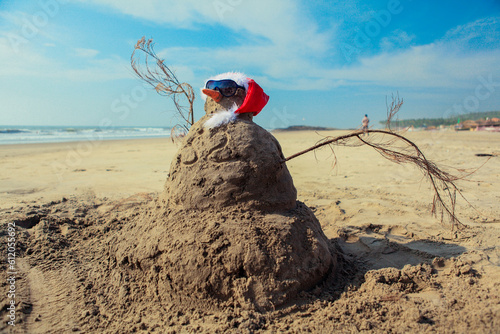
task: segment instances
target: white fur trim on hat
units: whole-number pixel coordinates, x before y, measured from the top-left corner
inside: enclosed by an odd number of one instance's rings
[[[236,119],[236,114],[233,112],[238,109],[238,105],[234,104],[233,105],[229,110],[225,110],[212,114],[212,116],[202,125],[206,128],[211,129],[233,121]]]

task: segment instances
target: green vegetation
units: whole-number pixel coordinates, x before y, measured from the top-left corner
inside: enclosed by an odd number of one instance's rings
[[[429,118],[415,119],[399,120],[395,120],[391,122],[391,126],[398,127],[411,127],[409,126],[420,127],[439,126],[441,125],[448,126],[457,124],[459,121],[462,122],[466,120],[476,120],[496,117],[500,119],[500,111],[491,111],[487,112],[481,112],[462,114],[457,115],[447,118]],[[386,124],[386,121],[380,121],[380,124]]]

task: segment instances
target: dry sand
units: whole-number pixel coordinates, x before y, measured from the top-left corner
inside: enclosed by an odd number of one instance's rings
[[[470,227],[455,233],[430,215],[432,192],[419,171],[410,166],[400,166],[385,160],[370,148],[335,148],[337,164],[334,169],[332,151],[326,149],[291,160],[288,164],[300,200],[312,209],[332,245],[341,249],[343,254],[338,272],[310,291],[301,293],[297,301],[273,310],[262,312],[232,303],[199,307],[179,299],[157,297],[157,282],[136,275],[133,266],[118,273],[113,271],[109,253],[116,236],[138,222],[134,219],[152,207],[167,178],[171,160],[178,148],[167,139],[139,140],[59,144],[0,146],[0,241],[7,260],[8,223],[16,222],[15,329],[8,325],[8,267],[4,260],[0,271],[2,295],[0,332],[26,333],[227,332],[381,332],[496,333],[500,327],[500,157],[494,157],[471,176],[472,181],[459,182],[459,187],[473,208],[460,198],[457,203],[457,216]],[[427,157],[441,165],[465,169],[480,167],[488,158],[474,156],[478,153],[492,153],[500,151],[500,136],[495,133],[465,132],[417,132],[406,134],[419,145]],[[286,157],[310,146],[326,135],[339,135],[340,131],[325,132],[279,132],[275,134]]]

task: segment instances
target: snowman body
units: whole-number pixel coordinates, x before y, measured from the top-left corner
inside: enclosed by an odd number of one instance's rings
[[[205,126],[220,113],[233,112],[247,97],[244,91],[239,91],[230,99],[222,99],[219,103],[208,97],[205,106],[206,115],[191,127],[172,162],[164,190],[147,215],[149,223],[137,230],[124,233],[126,238],[134,237],[139,240],[134,248],[117,246],[117,262],[132,263],[143,272],[146,280],[157,282],[155,293],[160,300],[182,300],[183,304],[198,307],[237,305],[264,310],[269,310],[292,301],[302,291],[313,288],[335,270],[337,263],[335,252],[315,216],[307,206],[299,201],[279,143],[270,133],[253,122],[251,113],[236,114],[216,126]]]

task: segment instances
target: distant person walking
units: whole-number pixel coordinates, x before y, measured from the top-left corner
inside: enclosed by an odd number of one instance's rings
[[[362,120],[362,129],[365,134],[368,135],[369,123],[369,119],[366,113],[364,117]]]

